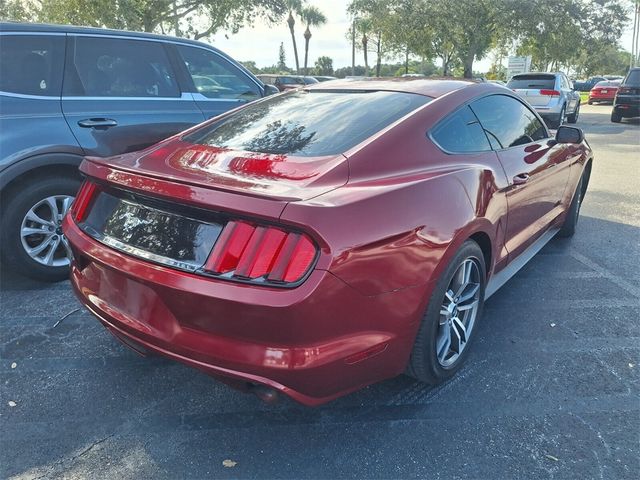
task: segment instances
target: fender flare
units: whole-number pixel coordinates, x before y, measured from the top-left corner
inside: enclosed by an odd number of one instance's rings
[[[17,162],[12,164],[0,172],[0,191],[13,181],[24,174],[32,170],[42,167],[61,165],[78,167],[82,161],[83,156],[66,152],[60,152],[58,153],[48,153],[40,154],[25,158]]]

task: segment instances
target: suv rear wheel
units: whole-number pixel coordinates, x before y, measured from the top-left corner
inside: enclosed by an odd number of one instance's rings
[[[0,219],[0,245],[3,264],[11,268],[16,272],[34,279],[44,281],[59,281],[68,277],[69,261],[66,255],[65,240],[61,230],[61,222],[71,205],[80,184],[79,180],[74,178],[48,177],[29,183],[12,198],[2,204],[2,215]]]
[[[622,116],[614,110],[611,114],[611,122],[616,123],[620,123],[622,119]]]

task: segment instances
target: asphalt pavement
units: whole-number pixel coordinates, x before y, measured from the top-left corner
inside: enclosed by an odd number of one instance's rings
[[[488,302],[466,367],[452,381],[434,389],[402,376],[373,386],[317,408],[306,408],[286,399],[270,407],[253,396],[239,393],[194,370],[162,359],[138,357],[111,337],[90,314],[80,310],[67,282],[54,285],[38,284],[2,273],[0,294],[0,478],[210,479],[215,478],[317,478],[542,479],[640,479],[640,122],[609,123],[610,106],[584,106],[578,126],[583,127],[596,155],[592,176],[575,238],[554,240]]]

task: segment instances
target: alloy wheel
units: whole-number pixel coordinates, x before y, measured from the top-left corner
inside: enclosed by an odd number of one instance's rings
[[[481,291],[480,267],[474,258],[467,258],[459,266],[450,282],[441,305],[438,332],[436,338],[436,351],[438,360],[441,366],[449,367],[456,362],[469,342],[479,308]]]
[[[41,265],[52,267],[61,267],[69,265],[69,260],[66,254],[66,239],[62,233],[61,224],[75,197],[67,195],[57,195],[44,198],[28,210],[22,221],[20,232],[22,246],[29,257]]]

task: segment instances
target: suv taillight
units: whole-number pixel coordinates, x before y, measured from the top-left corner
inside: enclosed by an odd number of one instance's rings
[[[632,89],[629,87],[621,87],[623,86],[619,87],[617,93],[620,94],[628,94],[632,92]]]
[[[317,253],[317,249],[311,240],[303,233],[285,231],[279,228],[255,225],[244,221],[229,221],[225,226],[207,260],[204,266],[206,272],[238,280],[250,280],[264,279],[268,283],[296,283],[304,278],[313,263]]]
[[[85,180],[82,184],[75,198],[70,211],[72,218],[79,223],[86,219],[90,205],[95,196],[97,188],[97,184]]]

